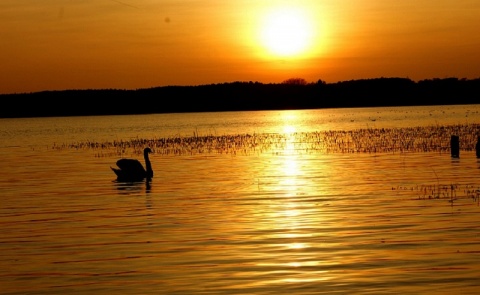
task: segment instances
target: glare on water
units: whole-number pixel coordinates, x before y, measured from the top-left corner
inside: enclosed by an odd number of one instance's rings
[[[443,294],[447,293],[474,294],[478,292],[480,268],[479,182],[480,164],[473,150],[462,150],[460,158],[452,158],[448,152],[367,152],[349,153],[308,150],[298,140],[298,133],[323,131],[479,123],[478,106],[437,107],[433,107],[220,113],[64,118],[7,119],[0,127],[0,153],[3,163],[0,173],[0,191],[2,198],[0,209],[0,286],[3,294],[210,294]],[[69,143],[125,141],[179,136],[241,134],[282,134],[281,143],[270,150],[251,149],[246,152],[226,153],[214,152],[167,154],[157,148],[151,156],[155,176],[151,182],[117,183],[110,168],[121,155],[141,159],[135,147],[124,147],[123,152],[113,148],[90,148]]]

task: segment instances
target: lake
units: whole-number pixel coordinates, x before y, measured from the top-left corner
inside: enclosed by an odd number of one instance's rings
[[[0,294],[364,294],[478,294],[480,286],[480,162],[475,153],[475,143],[480,132],[480,105],[340,109],[74,117],[0,119],[0,153],[3,164],[0,170]],[[150,157],[155,175],[150,182],[118,183],[111,169],[120,157],[138,158],[143,164],[141,152],[146,145],[153,149]],[[460,157],[450,157],[450,135],[458,135],[460,139]]]

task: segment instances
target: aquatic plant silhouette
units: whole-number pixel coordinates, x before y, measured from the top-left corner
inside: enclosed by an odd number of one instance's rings
[[[269,153],[279,155],[286,152],[302,154],[327,153],[393,153],[426,152],[449,153],[451,149],[450,140],[452,134],[456,134],[459,138],[460,147],[461,151],[474,151],[476,147],[477,135],[480,131],[480,124],[458,124],[456,125],[440,125],[419,127],[397,128],[368,128],[352,130],[337,130],[293,133],[289,134],[277,133],[234,134],[230,135],[209,135],[179,136],[155,138],[135,138],[128,140],[118,140],[101,142],[87,141],[79,141],[68,144],[56,145],[52,148],[59,149],[91,149],[96,150],[96,157],[102,157],[125,154],[125,150],[132,149],[138,152],[144,146],[155,147],[155,154],[167,155],[223,154],[240,155]]]

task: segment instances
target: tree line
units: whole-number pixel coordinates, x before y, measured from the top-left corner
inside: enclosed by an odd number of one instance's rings
[[[385,78],[351,80],[331,83],[320,80],[311,84],[300,78],[292,78],[280,83],[234,82],[193,86],[165,86],[132,90],[110,89],[100,89],[45,91],[29,93],[7,94],[0,95],[4,105],[0,110],[0,118],[105,115],[201,112],[304,109],[358,107],[403,106],[434,105],[470,104],[480,104],[480,79],[439,78],[423,80],[416,82],[408,78]]]

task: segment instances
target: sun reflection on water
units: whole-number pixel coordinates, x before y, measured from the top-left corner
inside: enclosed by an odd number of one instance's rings
[[[319,279],[315,276],[309,275],[307,270],[303,271],[302,267],[311,266],[315,266],[321,263],[315,258],[310,256],[309,252],[310,244],[304,239],[308,239],[303,232],[302,228],[311,222],[312,215],[309,215],[310,206],[299,205],[297,201],[310,192],[304,190],[309,187],[305,182],[305,172],[302,170],[306,167],[299,155],[292,152],[294,148],[294,142],[287,142],[285,155],[278,164],[278,168],[276,173],[280,179],[275,190],[284,192],[283,197],[273,213],[272,219],[276,220],[275,239],[281,239],[282,243],[277,245],[283,249],[281,250],[285,255],[276,263],[282,265],[287,269],[297,269],[295,274],[290,275],[281,280],[282,284],[288,283],[292,281],[313,281]],[[295,127],[287,126],[285,130],[293,131]]]
[[[294,133],[296,132],[296,128],[294,126],[290,125],[286,125],[283,127],[283,131],[285,134],[289,134]]]
[[[301,243],[295,242],[296,243],[292,243],[286,246],[289,248],[294,249],[303,249],[308,247],[309,246],[305,243]]]

